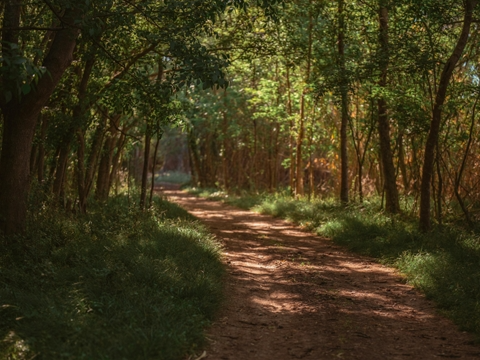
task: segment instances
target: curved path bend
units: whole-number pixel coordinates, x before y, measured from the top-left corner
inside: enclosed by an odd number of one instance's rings
[[[224,257],[228,271],[226,290],[227,299],[216,321],[207,333],[211,343],[206,350],[206,359],[234,360],[239,359],[281,360],[286,359],[363,359],[367,360],[414,359],[443,359],[447,358],[480,359],[480,348],[470,335],[462,332],[451,322],[438,314],[433,304],[403,280],[394,270],[375,263],[372,259],[353,254],[325,239],[306,232],[283,220],[238,209],[224,204],[194,197],[180,191],[164,190],[168,199],[179,204],[207,225],[224,245]]]

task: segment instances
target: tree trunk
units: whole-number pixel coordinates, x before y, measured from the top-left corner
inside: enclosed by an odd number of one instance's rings
[[[145,209],[146,199],[147,188],[148,176],[148,172],[150,156],[150,151],[151,139],[150,128],[147,126],[145,137],[144,160],[142,175],[141,186],[140,203],[140,207],[142,210]]]
[[[473,140],[474,127],[475,123],[476,109],[477,104],[480,98],[478,96],[474,104],[471,117],[471,122],[469,132],[469,136],[467,144],[459,171],[455,174],[454,189],[454,193],[461,208],[470,227],[473,223],[468,210],[464,203],[464,202],[459,192],[459,188],[462,181],[462,176],[467,164],[467,159],[470,152],[470,148]]]
[[[70,149],[70,143],[65,143],[61,145],[55,172],[55,178],[53,184],[53,194],[56,199],[62,202],[61,196],[63,192],[64,183],[65,179],[65,176]]]
[[[202,187],[205,186],[205,180],[202,171],[201,172],[200,160],[198,152],[196,140],[193,133],[193,130],[191,129],[188,134],[188,143],[193,163],[193,167],[192,169],[196,174],[197,183],[195,185]]]
[[[290,78],[289,63],[286,66],[286,76],[287,98],[287,113],[289,117],[289,146],[290,150],[289,155],[290,155],[289,178],[290,191],[293,196],[294,191],[295,181],[295,169],[294,146],[293,128],[294,126],[292,118],[291,119],[293,112],[292,108],[291,91]]]
[[[95,196],[96,200],[101,201],[107,200],[109,192],[110,184],[110,171],[116,140],[114,133],[110,133],[106,140],[104,142],[99,164],[98,169],[97,180],[96,185]]]
[[[227,89],[225,89],[223,95],[223,104],[225,108],[222,113],[222,134],[223,138],[222,145],[223,149],[222,156],[222,161],[223,183],[225,191],[228,191],[229,187],[229,183],[228,158],[228,152],[227,150],[229,141],[228,136],[228,130],[227,107]]]
[[[43,65],[48,73],[40,78],[35,91],[31,91],[20,99],[14,96],[8,103],[2,97],[0,101],[4,122],[2,145],[2,151],[0,159],[0,210],[0,231],[6,234],[12,234],[20,232],[24,229],[26,223],[27,207],[27,201],[29,190],[29,162],[36,122],[42,109],[48,100],[66,69],[70,65],[79,31],[76,27],[67,26],[57,32],[50,49],[44,60]],[[18,28],[20,12],[20,6],[18,2],[11,0],[5,4],[3,24],[4,28],[2,35],[2,53],[4,57],[7,52],[6,42],[18,43],[18,37],[14,31],[7,30],[10,28]],[[66,10],[62,20],[67,24],[73,23],[80,10],[73,8]],[[8,81],[3,83],[8,86]]]
[[[394,214],[399,212],[400,208],[399,203],[398,190],[396,184],[395,168],[393,162],[393,156],[390,144],[390,133],[388,116],[387,111],[387,104],[385,98],[381,95],[378,99],[378,127],[381,155],[384,183],[384,187],[386,198],[385,208],[388,213]],[[380,88],[385,89],[387,84],[387,76],[389,57],[388,32],[388,9],[381,5],[379,11],[379,21],[380,27],[379,31],[380,53],[379,65],[381,74],[379,84]]]
[[[85,175],[85,188],[87,198],[90,193],[94,180],[99,158],[101,154],[102,145],[104,141],[105,131],[105,123],[100,123],[97,128],[93,137],[93,141],[87,163]],[[114,128],[112,131],[115,133],[116,129]]]
[[[44,179],[45,155],[45,143],[46,135],[48,127],[48,118],[45,116],[42,117],[42,122],[40,139],[38,151],[37,168],[37,178],[39,183],[42,183]]]
[[[305,135],[305,105],[307,90],[307,86],[310,80],[311,57],[312,53],[312,43],[313,21],[313,17],[310,10],[309,15],[308,38],[308,48],[306,69],[304,89],[302,92],[300,104],[300,115],[298,127],[298,134],[296,144],[296,187],[295,196],[303,196],[305,192],[304,189],[304,175],[303,156],[302,152],[303,146],[303,142]]]
[[[155,183],[155,167],[156,165],[158,148],[162,135],[160,132],[157,136],[157,140],[155,144],[154,154],[153,155],[153,162],[151,174],[151,184],[149,200],[149,206],[151,206],[152,205],[153,195]]]
[[[464,50],[467,43],[473,18],[473,12],[474,8],[477,4],[477,0],[466,0],[465,5],[465,13],[463,23],[462,31],[455,47],[450,57],[444,66],[439,82],[439,84],[435,99],[430,127],[425,147],[424,160],[422,171],[420,202],[420,214],[419,226],[421,230],[425,232],[431,230],[431,215],[430,211],[431,195],[431,180],[433,175],[435,155],[435,150],[438,140],[442,114],[442,110],[446,97],[448,85],[454,69]]]
[[[403,141],[403,135],[401,131],[398,137],[399,150],[398,157],[398,158],[400,170],[402,177],[404,189],[404,194],[408,194],[410,188],[409,179],[405,162],[405,151]]]
[[[119,166],[121,162],[120,160],[126,141],[126,136],[124,132],[126,129],[125,127],[122,131],[122,133],[119,138],[116,146],[117,150],[112,159],[112,163],[111,170],[109,177],[108,184],[107,188],[105,192],[106,194],[106,198],[108,198],[111,187],[112,189],[114,179],[117,178],[117,174]]]
[[[341,103],[341,117],[340,144],[341,168],[340,200],[344,204],[348,203],[349,199],[348,168],[348,162],[347,131],[349,114],[348,113],[348,88],[347,79],[345,77],[345,69],[346,71],[344,50],[345,48],[344,39],[345,25],[344,4],[344,0],[338,0],[338,15],[339,19],[338,40],[338,46],[339,66],[342,78],[340,83]]]
[[[86,201],[87,193],[86,195],[85,176],[85,168],[84,164],[85,152],[85,138],[83,130],[79,129],[77,132],[77,161],[76,170],[78,191],[79,203],[79,208],[82,213],[86,213]]]

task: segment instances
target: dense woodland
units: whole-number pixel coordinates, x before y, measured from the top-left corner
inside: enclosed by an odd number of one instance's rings
[[[475,222],[479,210],[478,173],[479,126],[477,120],[479,94],[478,1],[345,1],[271,1],[255,2],[210,0],[206,1],[24,1],[9,0],[2,3],[2,52],[0,74],[2,146],[0,164],[0,227],[5,234],[19,233],[25,228],[29,206],[41,206],[40,196],[70,212],[86,213],[90,202],[104,202],[113,192],[135,180],[141,189],[139,204],[143,209],[148,203],[157,158],[159,140],[174,126],[184,131],[193,183],[203,187],[217,186],[229,190],[273,191],[288,188],[294,197],[337,197],[341,203],[360,202],[369,195],[381,195],[386,212],[395,213],[408,209],[419,214],[420,228],[429,231],[433,222],[442,223],[445,216],[463,216],[469,224]]]
[[[220,243],[188,212],[156,195],[155,185],[168,178],[189,179],[191,192],[219,194],[231,204],[288,219],[325,238],[399,269],[407,281],[423,291],[464,330],[471,331],[480,339],[480,190],[480,56],[479,37],[480,7],[477,0],[100,0],[4,0],[0,2],[1,43],[0,86],[0,359],[174,359],[197,358],[207,341],[202,330],[212,322],[223,297],[225,264]],[[291,251],[256,227],[246,234],[262,240],[280,262],[300,266],[297,272],[336,302],[336,285],[315,280],[295,249]],[[373,333],[347,336],[343,328],[337,334],[342,347],[367,340],[383,341]],[[245,241],[249,253],[259,250]],[[293,313],[278,311],[275,315],[290,317]],[[314,327],[332,326],[323,321]],[[248,283],[259,280],[248,276]]]

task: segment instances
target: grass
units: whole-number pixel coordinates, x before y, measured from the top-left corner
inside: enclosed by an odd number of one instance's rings
[[[205,188],[189,187],[185,187],[184,190],[193,195],[204,198],[214,201],[224,201],[228,198],[228,194],[222,190],[215,188]]]
[[[451,224],[447,226],[435,228],[431,233],[423,234],[418,231],[417,217],[405,215],[389,216],[380,211],[379,199],[370,199],[362,204],[354,204],[346,207],[339,205],[335,199],[310,201],[304,200],[294,200],[286,195],[250,195],[245,197],[227,198],[230,203],[243,208],[250,208],[261,213],[268,214],[289,220],[321,235],[331,238],[335,243],[343,245],[355,252],[377,258],[381,263],[398,268],[405,276],[408,282],[423,291],[427,297],[434,300],[442,311],[456,322],[462,330],[471,331],[480,341],[480,232]]]
[[[0,246],[0,359],[121,359],[180,359],[199,348],[205,341],[203,330],[212,318],[221,300],[223,267],[220,261],[219,244],[186,212],[177,206],[157,198],[154,207],[145,213],[128,206],[126,197],[118,196],[105,205],[91,209],[88,215],[75,217],[42,209],[33,216],[26,235],[16,239],[16,245]]]
[[[257,205],[261,204],[266,195],[262,194],[252,194],[245,192],[241,192],[240,195],[236,195],[230,194],[223,190],[216,188],[207,188],[189,187],[185,187],[184,190],[193,195],[207,199],[213,201],[221,201],[230,205],[238,207],[243,209],[248,210],[252,208]]]
[[[155,182],[158,183],[163,183],[184,184],[188,183],[191,181],[191,177],[189,174],[182,172],[175,171],[171,171],[169,172],[163,172],[155,176]]]

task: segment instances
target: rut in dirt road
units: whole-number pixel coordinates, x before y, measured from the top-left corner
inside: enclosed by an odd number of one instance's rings
[[[216,321],[207,333],[211,343],[206,350],[208,359],[387,359],[436,359],[447,358],[480,359],[480,347],[474,344],[470,335],[460,332],[452,322],[438,315],[433,305],[392,270],[375,263],[371,259],[352,254],[328,240],[312,235],[282,220],[241,210],[219,203],[197,198],[179,191],[164,191],[170,200],[178,203],[206,224],[223,243],[228,272],[226,291],[227,300]]]

